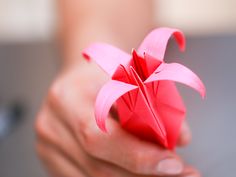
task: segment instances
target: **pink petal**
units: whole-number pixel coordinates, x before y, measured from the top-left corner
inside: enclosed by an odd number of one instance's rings
[[[173,63],[169,64],[163,63],[155,70],[153,74],[149,76],[149,78],[144,82],[146,83],[156,81],[165,80],[169,80],[179,82],[183,84],[187,85],[191,87],[200,93],[200,94],[203,98],[205,95],[205,87],[201,80],[200,80],[196,74],[195,74],[189,69],[182,65],[177,63]]]
[[[83,51],[82,53],[84,57],[88,60],[91,58],[106,72],[111,76],[112,76],[115,71],[120,64],[125,65],[130,61],[131,57],[130,55],[126,53],[119,49],[107,44],[103,43],[94,43],[89,47],[84,50]]]
[[[137,86],[113,80],[111,80],[105,84],[100,90],[96,99],[95,106],[95,116],[97,124],[101,130],[106,131],[105,121],[108,115],[110,109],[113,103],[120,97],[126,93],[132,90],[137,88]]]
[[[183,33],[177,29],[167,28],[158,28],[149,33],[143,41],[138,50],[139,53],[142,54],[146,53],[151,56],[162,61],[163,61],[165,52],[167,45],[168,41],[173,34],[179,46],[181,51],[184,51],[185,47],[185,39]]]

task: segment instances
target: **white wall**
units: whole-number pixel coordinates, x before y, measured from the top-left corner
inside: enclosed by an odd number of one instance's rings
[[[9,41],[34,40],[41,40],[47,39],[51,37],[54,31],[55,11],[55,4],[54,0],[0,0],[0,42]]]
[[[163,26],[177,27],[188,33],[198,35],[207,34],[209,35],[221,33],[236,33],[236,0],[154,0],[156,5],[155,4],[156,19],[157,23]],[[44,40],[53,36],[55,24],[55,0],[0,0],[0,42],[6,41],[33,40]]]
[[[200,35],[213,35],[221,33],[236,33],[236,0],[160,0],[158,1],[156,0],[156,4],[157,8],[156,13],[156,18],[159,24],[164,25],[170,26],[174,26],[182,29],[186,32],[191,34]]]

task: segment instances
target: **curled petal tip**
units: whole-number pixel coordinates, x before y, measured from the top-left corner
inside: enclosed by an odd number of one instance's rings
[[[206,95],[206,90],[204,85],[198,77],[200,83],[198,83],[198,88],[194,88],[200,95],[202,99],[205,99]]]
[[[133,56],[137,56],[138,55],[135,49],[133,47],[131,51],[132,55]]]
[[[108,131],[105,125],[103,126],[99,126],[99,127],[104,133],[108,133]]]
[[[186,46],[184,41],[184,44],[180,46],[180,51],[183,52],[186,50]]]
[[[101,131],[105,132],[106,134],[108,132],[107,129],[105,122],[106,121],[101,120],[101,118],[99,118],[99,117],[95,115],[97,125]]]
[[[204,94],[203,96],[202,94],[202,99],[205,99],[206,98],[206,94]]]
[[[204,98],[205,100],[206,94],[206,90],[205,86],[201,80],[197,77],[198,81],[199,89],[197,89],[197,90],[201,96],[203,100]]]
[[[147,52],[150,55],[160,60],[163,60],[168,42],[172,35],[173,35],[177,42],[179,47],[180,51],[184,51],[185,49],[185,39],[184,35],[180,30],[172,28],[157,28],[159,29],[155,29],[148,34],[143,41],[140,46],[138,50],[139,53]]]
[[[124,83],[119,81],[113,80],[111,80],[105,84],[100,90],[96,99],[95,104],[95,116],[96,122],[98,126],[102,131],[107,132],[106,126],[105,124],[109,114],[110,108],[112,107],[113,103],[123,95],[131,90],[135,89],[138,87],[133,85]]]
[[[204,86],[203,87],[203,88],[201,92],[201,96],[203,100],[204,99],[206,98],[206,90]]]
[[[90,47],[85,48],[82,52],[83,57],[87,60],[89,61],[91,59],[95,61],[105,72],[111,76],[113,76],[113,75],[117,68],[120,64],[125,64],[129,62],[131,58],[131,56],[125,52],[124,52],[121,50],[108,44],[102,43],[94,43],[89,46]]]
[[[174,36],[179,46],[180,51],[183,52],[185,51],[186,47],[186,40],[184,35],[182,31],[176,29],[176,33],[175,31]]]
[[[202,99],[205,99],[206,95],[206,89],[204,85],[200,79],[198,78],[197,77],[198,81],[198,83],[197,81],[198,85],[197,83],[198,87],[194,89],[200,94],[200,95]]]
[[[82,56],[87,60],[90,61],[92,59],[88,56],[90,55],[85,54],[87,53],[82,52]]]
[[[160,80],[169,80],[181,83],[186,85],[192,88],[198,92],[201,96],[203,98],[205,97],[205,93],[206,93],[204,84],[202,82],[198,76],[189,69],[186,67],[180,64],[176,63],[173,63],[169,64],[165,63],[156,69],[156,71],[144,82],[150,82]]]

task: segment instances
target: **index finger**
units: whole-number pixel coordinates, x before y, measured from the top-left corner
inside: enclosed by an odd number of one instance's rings
[[[89,121],[89,120],[85,123],[80,125],[76,134],[82,146],[87,153],[97,158],[110,162],[119,166],[133,173],[145,175],[177,175],[181,173],[183,169],[183,165],[181,159],[173,152],[151,143],[141,140],[122,129],[118,123],[118,122],[110,118],[107,122],[109,129],[108,133],[105,133],[98,129],[94,121]]]

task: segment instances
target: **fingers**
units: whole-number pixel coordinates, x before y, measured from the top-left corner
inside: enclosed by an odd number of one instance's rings
[[[44,153],[40,153],[38,154],[44,162],[48,162],[54,161],[54,157],[62,159],[63,163],[67,163],[71,167],[67,170],[70,171],[72,166],[79,169],[79,172],[85,176],[89,176],[85,169],[87,168],[88,161],[87,154],[81,151],[81,147],[80,146],[71,132],[65,124],[51,111],[47,105],[39,115],[37,119],[36,128],[38,142],[37,146],[38,152],[42,152],[42,148]],[[46,167],[56,173],[60,174],[61,170],[59,169],[60,165],[56,165],[51,167],[51,163],[45,163]],[[55,175],[56,177],[59,175]],[[72,171],[73,173],[73,168]]]
[[[60,177],[80,176],[101,177],[109,176],[112,177],[145,177],[142,175],[134,174],[115,165],[95,158],[91,157],[84,152],[74,138],[70,131],[68,131],[66,126],[56,117],[51,114],[49,110],[45,109],[47,113],[41,115],[41,120],[41,124],[44,123],[44,134],[40,133],[38,137],[40,139],[37,148],[38,152],[51,175],[53,176]],[[184,173],[177,177],[184,177],[185,173],[184,169]],[[44,138],[47,134],[46,139]],[[46,117],[44,120],[42,118]],[[189,172],[185,174],[189,174]]]
[[[118,123],[110,118],[107,122],[107,127],[110,129],[108,134],[101,132],[96,125],[94,118],[93,102],[83,98],[79,93],[76,81],[74,86],[64,83],[63,85],[70,85],[70,92],[66,91],[66,88],[60,87],[55,87],[51,93],[50,100],[54,100],[49,103],[57,113],[58,111],[62,121],[67,125],[81,145],[84,151],[88,154],[94,157],[121,167],[132,173],[143,175],[177,175],[183,173],[183,164],[179,157],[175,153],[162,148],[157,145],[142,141],[123,130]],[[183,135],[181,133],[180,144],[187,142],[182,139]]]
[[[72,93],[74,88],[71,89],[71,92],[66,92],[57,88],[52,95],[55,101],[56,97],[58,101],[52,103],[53,107],[59,111],[62,117],[66,117],[67,122],[77,137],[83,148],[86,152],[92,156],[121,167],[133,173],[145,175],[174,175],[181,174],[183,169],[183,165],[179,157],[173,152],[163,149],[157,145],[155,145],[142,141],[123,130],[118,123],[110,118],[107,122],[108,129],[110,128],[108,135],[100,131],[95,123],[94,116],[93,104],[88,102],[78,95]]]
[[[85,175],[78,166],[76,166],[72,163],[66,158],[61,154],[49,145],[42,142],[39,142],[37,146],[37,153],[40,155],[41,159],[45,165],[50,175],[50,176],[57,177],[89,177]]]
[[[94,121],[88,121],[86,126],[80,127],[77,133],[80,142],[86,152],[95,157],[103,160],[108,161],[121,167],[133,173],[145,175],[176,175],[181,173],[183,169],[183,165],[179,157],[173,152],[163,149],[157,145],[142,141],[123,130],[118,123],[114,120],[110,118],[107,122],[107,126],[109,129],[109,133],[105,134],[98,129]]]
[[[114,177],[137,177],[137,176],[119,167],[104,161],[94,158],[90,156],[83,150],[81,148],[74,137],[64,124],[57,117],[53,116],[47,108],[44,108],[43,114],[39,115],[40,120],[37,124],[38,136],[39,142],[37,147],[39,154],[43,160],[46,166],[50,171],[51,174],[56,176],[63,175],[65,171],[61,171],[59,163],[62,161],[70,165],[67,171],[74,171],[70,166],[74,166],[79,169],[81,173],[86,174],[92,177],[103,177],[107,176]],[[62,159],[55,164],[53,160],[58,158]]]
[[[189,144],[189,141],[190,143],[192,137],[190,129],[188,123],[185,121],[187,120],[185,120],[182,125],[181,128],[180,133],[177,144],[179,146],[184,146],[188,144]]]
[[[94,121],[93,118],[92,110],[88,111],[87,115],[92,114],[85,119],[75,122],[80,124],[77,130],[74,134],[76,135],[84,150],[90,155],[97,158],[114,164],[120,167],[125,169],[130,172],[142,175],[174,175],[181,174],[183,169],[183,165],[181,161],[173,152],[163,149],[156,145],[142,141],[131,135],[123,130],[117,122],[110,118],[107,123],[110,129],[108,135],[100,131]],[[70,143],[65,142],[68,150],[69,148],[72,154],[78,154],[78,152],[73,152],[73,150],[77,148],[68,147]],[[61,130],[58,130],[55,132],[64,132]],[[64,133],[60,136],[65,136],[65,133]]]
[[[76,154],[75,147],[78,148],[77,146],[79,146],[75,139],[71,133],[68,127],[67,128],[56,115],[46,106],[38,116],[36,123],[36,129],[37,137],[38,141],[42,141],[47,143],[48,144],[52,144],[50,145],[55,147],[54,148],[60,151],[63,151],[66,155],[69,152],[73,154]]]
[[[81,149],[80,145],[75,138],[73,134],[68,129],[68,127],[63,124],[58,117],[51,113],[47,106],[38,117],[37,126],[38,138],[39,142],[37,146],[38,151],[40,156],[43,160],[47,168],[54,173],[56,177],[59,176],[55,173],[61,174],[65,173],[59,169],[59,165],[56,164],[55,166],[52,165],[54,160],[54,153],[56,157],[61,159],[71,166],[76,166],[76,168],[79,168],[81,173],[94,177],[112,176],[119,176],[126,177],[128,172],[111,164],[101,161],[90,156],[84,151]],[[57,152],[51,152],[55,150]],[[71,168],[67,169],[70,170]]]

